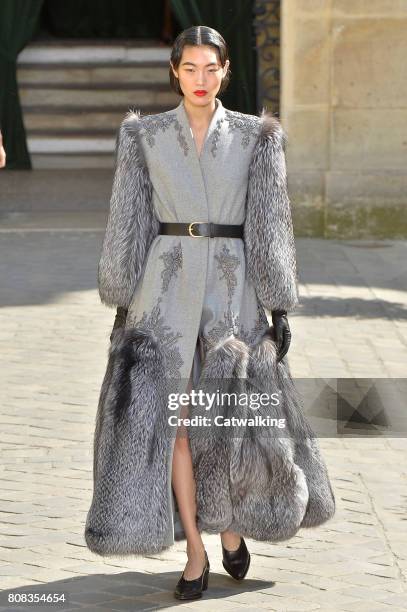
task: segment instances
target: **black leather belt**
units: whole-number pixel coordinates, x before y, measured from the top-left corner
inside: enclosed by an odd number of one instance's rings
[[[232,225],[200,222],[184,223],[161,222],[159,234],[176,235],[188,235],[194,237],[222,237],[243,238],[243,225]]]

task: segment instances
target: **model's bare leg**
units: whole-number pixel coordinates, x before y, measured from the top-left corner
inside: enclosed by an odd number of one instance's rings
[[[221,540],[224,547],[229,551],[234,551],[238,549],[240,544],[240,534],[232,531],[227,530],[220,533],[220,537],[221,535]]]
[[[187,551],[188,560],[184,572],[184,579],[189,580],[197,578],[201,575],[205,564],[204,544],[196,525],[196,486],[193,474],[192,460],[187,429],[183,424],[178,427],[174,447],[172,470],[172,484],[176,497],[182,523],[185,533],[187,541]],[[180,417],[188,417],[189,406],[181,406]],[[189,394],[193,386],[191,372],[186,392]]]

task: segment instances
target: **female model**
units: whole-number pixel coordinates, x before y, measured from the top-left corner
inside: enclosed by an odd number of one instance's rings
[[[226,44],[220,34],[211,28],[195,25],[178,35],[171,53],[170,81],[182,98],[176,109],[142,117],[139,112],[129,112],[118,131],[117,162],[107,225],[99,265],[99,293],[103,304],[117,307],[107,367],[99,399],[94,446],[94,493],[84,532],[88,547],[99,555],[150,554],[168,549],[176,539],[186,538],[187,563],[173,593],[184,600],[200,597],[208,585],[209,561],[200,533],[220,533],[224,568],[238,581],[246,577],[251,558],[242,535],[262,541],[279,541],[293,536],[299,528],[319,525],[333,515],[334,499],[324,463],[307,424],[301,414],[285,356],[291,340],[287,314],[298,302],[295,248],[286,181],[283,132],[277,119],[264,111],[260,117],[226,109],[217,96],[226,87],[229,76],[229,62]],[[175,418],[175,435],[168,435],[173,423],[171,418],[199,414],[200,407],[179,403],[173,416],[168,392],[175,380],[178,392],[188,391],[206,379],[245,384],[245,388],[281,392],[279,404],[258,409],[259,416],[280,415],[288,425],[284,435],[264,426],[247,430],[248,436],[226,434],[220,437],[197,435]],[[271,312],[273,327],[269,327],[265,310]]]

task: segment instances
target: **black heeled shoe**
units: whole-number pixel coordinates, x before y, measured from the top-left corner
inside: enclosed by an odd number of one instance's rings
[[[250,555],[243,537],[241,537],[241,541],[238,549],[234,551],[229,551],[222,545],[223,558],[222,563],[224,568],[231,576],[237,580],[243,580],[247,573],[250,565]]]
[[[208,580],[210,565],[206,550],[205,551],[205,565],[202,573],[197,579],[188,580],[184,578],[184,571],[175,588],[174,595],[177,599],[197,599],[202,597],[202,592],[208,588]]]

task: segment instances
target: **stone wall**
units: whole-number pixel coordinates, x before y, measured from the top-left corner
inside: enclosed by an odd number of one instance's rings
[[[281,0],[281,103],[280,116],[288,137],[287,156],[289,190],[292,202],[296,234],[343,237],[407,237],[407,1],[400,0]]]

